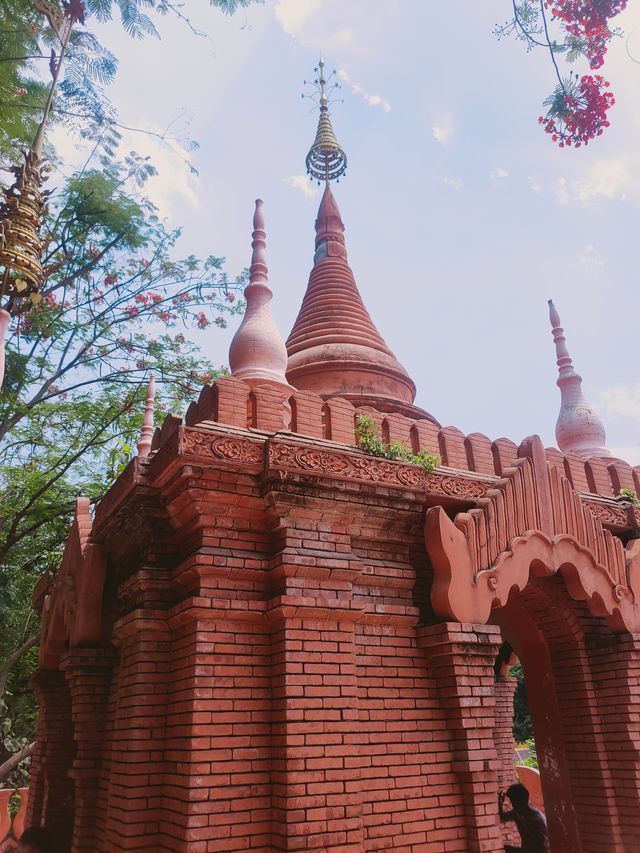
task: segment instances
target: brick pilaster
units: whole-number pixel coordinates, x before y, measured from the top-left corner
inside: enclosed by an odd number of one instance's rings
[[[498,760],[494,738],[496,707],[494,662],[501,643],[500,630],[495,626],[448,623],[419,628],[419,642],[426,652],[450,731],[453,759],[452,767],[459,780],[462,791],[467,830],[467,853],[493,852],[501,848],[502,838],[497,813],[498,777]]]
[[[144,851],[151,853],[159,849],[158,827],[162,813],[161,802],[164,765],[162,761],[165,731],[166,678],[165,663],[169,640],[165,612],[150,610],[135,610],[114,626],[114,640],[119,649],[118,673],[112,688],[116,692],[115,711],[111,735],[106,828],[103,846],[104,853],[115,851]]]
[[[97,790],[101,765],[105,718],[114,654],[112,650],[79,648],[68,651],[62,658],[61,668],[65,673],[69,685],[75,745],[75,757],[69,774],[75,784],[75,804],[72,853],[91,853],[99,848],[99,839],[96,833],[96,808]]]
[[[56,849],[63,853],[70,849],[74,808],[74,785],[69,775],[75,754],[70,694],[63,671],[39,670],[34,677],[32,682],[39,705],[39,714],[36,740],[37,744],[32,761],[30,794],[27,820],[27,824],[46,825],[54,837]]]
[[[494,739],[498,756],[498,780],[502,790],[518,780],[515,768],[515,741],[513,735],[514,695],[517,684],[516,679],[507,675],[497,675],[495,681],[495,720]]]
[[[611,787],[610,794],[618,813],[618,830],[621,836],[623,853],[630,853],[638,849],[638,839],[640,835],[640,635],[614,635],[604,631],[600,636],[589,638],[589,656],[598,710],[603,721],[602,732],[605,748],[608,758],[608,767]]]
[[[165,734],[165,779],[161,828],[162,850],[201,853],[239,853],[249,849],[254,853],[271,853],[270,766],[270,698],[269,635],[259,609],[250,615],[249,608],[240,608],[236,618],[227,610],[206,606],[212,601],[203,597],[195,600],[171,621],[172,639],[168,667]]]
[[[272,778],[273,834],[278,849],[289,851],[315,849],[363,852],[362,796],[363,790],[358,757],[358,715],[354,613],[340,607],[335,599],[331,608],[321,613],[309,605],[314,599],[310,596],[297,602],[295,596],[287,596],[287,604],[275,606],[270,613],[272,624],[273,747]]]

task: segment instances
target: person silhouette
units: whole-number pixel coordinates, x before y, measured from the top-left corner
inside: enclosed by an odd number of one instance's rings
[[[550,853],[550,848],[546,817],[542,812],[529,803],[529,791],[524,785],[517,783],[508,788],[506,792],[500,792],[498,801],[500,818],[501,822],[514,821],[518,829],[522,843],[521,847],[505,845],[504,849],[506,853]],[[509,798],[512,806],[511,810],[504,810],[504,803],[505,797]]]

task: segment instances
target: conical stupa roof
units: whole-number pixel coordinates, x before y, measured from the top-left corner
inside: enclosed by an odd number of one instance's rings
[[[287,377],[289,383],[301,390],[311,390],[326,398],[340,396],[362,405],[370,405],[383,411],[397,411],[420,417],[432,417],[413,405],[416,391],[414,383],[379,333],[364,304],[347,260],[344,236],[344,227],[338,207],[328,183],[321,201],[316,222],[316,249],[313,267],[300,311],[287,341],[288,360]]]

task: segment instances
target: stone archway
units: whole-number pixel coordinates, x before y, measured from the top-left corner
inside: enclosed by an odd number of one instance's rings
[[[531,581],[523,591],[511,596],[507,604],[494,613],[494,621],[500,625],[502,634],[513,646],[523,667],[552,845],[552,849],[569,853],[598,853],[625,849],[620,831],[620,820],[604,734],[606,723],[600,706],[598,688],[591,670],[588,651],[588,636],[599,621],[590,616],[585,606],[571,600],[560,577]]]
[[[442,619],[474,624],[497,623],[520,657],[531,694],[534,731],[542,758],[543,789],[548,810],[553,851],[565,853],[628,853],[635,849],[640,825],[640,729],[639,720],[640,644],[634,634],[640,630],[640,607],[635,596],[640,592],[640,542],[632,542],[626,548],[593,516],[561,472],[546,461],[540,439],[529,439],[521,446],[517,462],[474,509],[451,520],[440,506],[427,512],[426,543],[435,570],[431,604]]]

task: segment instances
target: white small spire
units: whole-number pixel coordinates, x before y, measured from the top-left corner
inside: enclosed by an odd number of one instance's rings
[[[147,392],[147,396],[144,413],[143,425],[141,429],[140,438],[137,444],[138,456],[140,459],[144,459],[149,455],[154,431],[155,386],[155,378],[153,373],[150,375]]]
[[[249,283],[245,289],[246,310],[241,324],[230,343],[229,362],[232,374],[251,385],[270,384],[292,390],[286,379],[287,353],[285,343],[272,317],[270,305],[273,295],[268,283],[268,270],[265,259],[266,237],[264,224],[263,201],[257,198],[253,217],[252,254]]]
[[[585,459],[591,456],[611,456],[610,451],[605,448],[606,436],[604,425],[598,416],[585,399],[581,389],[582,378],[575,370],[566,345],[566,341],[558,312],[552,300],[548,300],[550,321],[556,352],[559,376],[557,382],[561,395],[561,406],[556,425],[556,437],[560,450],[565,453],[572,452]]]

